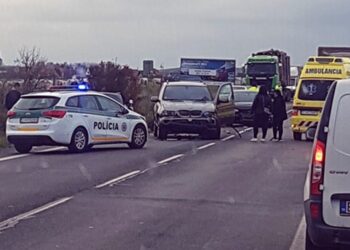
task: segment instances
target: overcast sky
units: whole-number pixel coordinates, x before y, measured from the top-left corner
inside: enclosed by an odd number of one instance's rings
[[[117,59],[118,63],[127,64],[133,67],[141,67],[143,59],[154,59],[156,68],[162,64],[166,67],[177,67],[181,57],[222,58],[236,59],[239,66],[251,53],[261,49],[278,48],[286,51],[291,55],[293,64],[303,64],[308,56],[315,54],[318,45],[335,45],[350,46],[350,0],[150,0],[0,0],[0,52],[6,64],[12,64],[19,48],[35,46],[41,49],[41,54],[51,61],[65,62],[94,62]]]

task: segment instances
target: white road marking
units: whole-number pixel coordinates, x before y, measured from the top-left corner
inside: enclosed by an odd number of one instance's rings
[[[250,131],[254,129],[252,128],[247,128],[239,132],[239,134],[242,134]]]
[[[305,217],[303,216],[301,220],[295,235],[293,239],[293,241],[289,249],[290,250],[297,250],[304,249],[305,243],[306,225]]]
[[[158,162],[158,164],[162,165],[163,164],[167,163],[171,161],[173,161],[184,156],[184,154],[179,154],[174,156],[173,156]]]
[[[236,135],[231,135],[222,139],[220,140],[223,141],[227,141],[236,137]]]
[[[15,155],[5,157],[1,158],[0,157],[0,162],[11,160],[25,157],[31,155],[29,154],[17,154]]]
[[[66,197],[47,204],[35,209],[30,211],[16,216],[8,219],[4,221],[0,222],[0,232],[9,228],[13,227],[17,224],[22,220],[27,219],[37,214],[42,212],[59,205],[64,203],[72,199],[74,197],[72,196],[70,197]]]
[[[200,147],[196,148],[199,150],[202,150],[210,147],[215,145],[217,143],[212,142],[214,143],[209,143]]]
[[[97,189],[103,188],[103,187],[107,186],[112,185],[125,180],[135,176],[139,174],[141,172],[140,170],[136,170],[126,174],[113,179],[106,182],[98,185],[94,187]]]
[[[17,159],[29,156],[32,155],[29,153],[25,153],[27,154],[18,154],[4,157],[0,158],[0,162],[16,159]],[[32,152],[35,153],[43,153],[56,151],[64,149],[66,147],[53,147],[55,148],[50,148],[42,150],[34,151]]]

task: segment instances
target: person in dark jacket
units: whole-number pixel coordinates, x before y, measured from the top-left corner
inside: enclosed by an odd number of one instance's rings
[[[250,141],[254,142],[258,141],[258,134],[259,128],[262,128],[262,135],[261,142],[265,142],[266,137],[268,128],[268,122],[270,114],[271,105],[271,101],[269,97],[265,86],[261,86],[259,89],[259,92],[255,98],[252,107],[251,111],[254,116],[254,126],[253,124],[254,130],[254,137]]]
[[[280,91],[276,90],[274,94],[273,102],[272,105],[273,125],[273,141],[280,141],[282,140],[283,132],[283,122],[288,118],[286,110],[286,105],[283,97]],[[278,139],[277,136],[277,132],[278,134]]]
[[[5,100],[5,106],[7,110],[10,110],[14,105],[20,98],[21,97],[21,93],[19,91],[20,85],[19,83],[15,83],[13,87],[7,94]]]

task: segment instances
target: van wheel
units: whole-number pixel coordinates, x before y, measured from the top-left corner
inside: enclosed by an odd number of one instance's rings
[[[15,144],[14,146],[17,152],[20,153],[29,153],[31,151],[32,147],[32,145],[26,144]]]
[[[74,131],[72,136],[70,145],[68,147],[71,152],[78,153],[85,152],[88,148],[88,136],[86,130],[80,127]]]
[[[159,126],[158,129],[158,138],[161,140],[166,140],[167,138],[167,132],[166,128],[165,128],[161,126]]]
[[[128,143],[129,147],[134,149],[138,149],[143,148],[147,140],[147,133],[146,128],[142,125],[137,125],[134,130],[132,135],[132,139],[131,143]]]
[[[293,131],[293,136],[294,140],[299,141],[303,140],[302,139],[302,133],[294,132]]]
[[[333,247],[335,248],[329,247],[320,247],[315,245],[311,240],[307,231],[306,229],[306,235],[305,246],[305,250],[327,250],[325,249],[330,250],[335,250],[339,248]]]

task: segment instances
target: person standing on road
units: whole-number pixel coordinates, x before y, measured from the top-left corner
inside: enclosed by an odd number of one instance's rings
[[[20,85],[17,81],[12,88],[7,94],[5,100],[5,106],[7,110],[10,110],[19,99],[20,99],[21,95],[20,90],[19,92]]]
[[[271,105],[271,101],[269,97],[265,86],[261,86],[257,95],[254,100],[251,111],[254,116],[254,126],[253,124],[254,132],[254,137],[250,140],[253,142],[257,142],[258,140],[258,134],[259,128],[262,128],[262,137],[261,142],[265,142],[266,137],[268,128],[268,123],[269,117],[271,113],[270,111]]]
[[[280,90],[276,90],[274,94],[274,97],[272,105],[273,125],[273,141],[280,141],[282,140],[283,132],[283,122],[288,118],[286,110],[286,105],[283,97]],[[278,134],[278,139],[277,136],[277,132]]]

